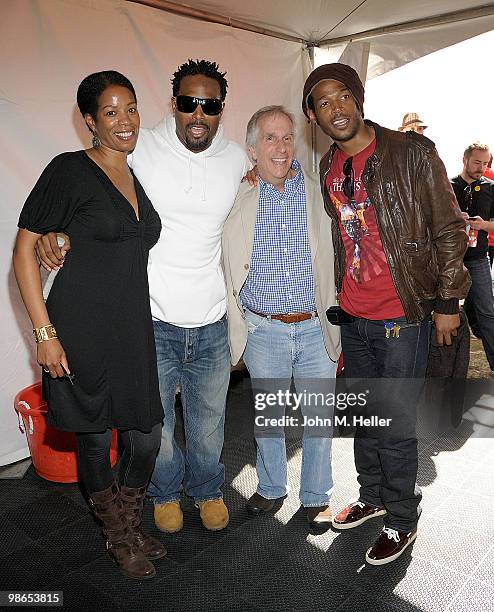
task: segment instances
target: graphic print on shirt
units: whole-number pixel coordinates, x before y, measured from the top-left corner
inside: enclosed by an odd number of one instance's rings
[[[345,159],[339,150],[335,153],[333,167],[337,171],[331,172],[330,181],[330,194],[331,200],[337,211],[343,230],[342,235],[349,264],[347,268],[350,279],[357,283],[373,281],[387,270],[387,263],[380,239],[374,207],[368,197],[361,177],[367,157],[367,149],[362,154],[355,156],[353,160],[354,180],[354,196],[350,202],[343,191],[343,185],[344,177],[341,169]]]
[[[373,140],[367,147],[352,157],[353,181],[353,197],[350,203],[342,188],[346,174],[342,169],[349,157],[338,148],[335,150],[326,179],[326,187],[339,222],[339,228],[345,251],[345,273],[342,280],[342,285],[338,295],[341,307],[351,315],[372,320],[377,320],[404,316],[403,307],[395,289],[380,236],[375,204],[368,196],[362,176],[367,159],[374,154],[377,141]]]
[[[331,194],[331,199],[340,216],[341,223],[349,238],[353,241],[354,245],[353,255],[349,267],[349,276],[356,282],[360,282],[361,278],[360,274],[361,266],[361,249],[360,245],[362,238],[369,234],[369,229],[365,219],[365,211],[371,203],[367,196],[363,201],[357,202],[353,197],[349,202],[342,190],[342,186],[343,178],[334,178]],[[341,201],[335,196],[335,192],[340,192],[347,201]],[[361,182],[359,179],[358,184],[359,191],[361,186]],[[355,183],[355,192],[357,192],[357,180]]]
[[[340,149],[336,149],[327,180],[328,191],[341,223],[342,236],[347,258],[347,277],[359,286],[363,283],[370,283],[369,290],[377,283],[383,288],[382,275],[389,276],[388,264],[382,245],[377,224],[376,213],[374,206],[367,195],[362,176],[367,159],[375,150],[375,140],[370,145],[352,158],[354,196],[350,202],[343,190],[344,173],[343,166],[348,158]],[[386,278],[385,284],[392,287],[391,278]]]

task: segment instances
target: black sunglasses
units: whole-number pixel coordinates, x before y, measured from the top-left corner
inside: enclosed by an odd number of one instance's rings
[[[344,179],[342,184],[342,188],[345,195],[350,202],[354,196],[354,172],[352,164],[352,157],[348,157],[343,166]]]
[[[176,105],[178,112],[191,113],[195,111],[198,105],[200,105],[204,114],[210,116],[216,116],[220,114],[223,108],[223,102],[218,99],[200,98],[181,95],[176,97]]]

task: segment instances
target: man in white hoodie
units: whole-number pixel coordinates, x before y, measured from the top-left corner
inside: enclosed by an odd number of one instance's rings
[[[249,167],[249,161],[242,147],[225,139],[220,121],[228,83],[214,62],[189,60],[176,71],[172,80],[173,89],[172,106],[174,113],[151,130],[142,129],[130,164],[160,216],[163,227],[159,241],[152,251],[148,268],[151,306],[154,323],[160,389],[165,415],[161,445],[148,491],[155,504],[154,514],[157,528],[168,533],[182,529],[183,517],[179,501],[183,490],[196,501],[204,527],[213,530],[223,529],[228,523],[228,511],[222,499],[221,487],[224,482],[224,466],[219,462],[224,440],[224,417],[230,370],[230,363],[227,336],[225,283],[221,267],[221,238],[224,222],[232,206],[242,178]],[[186,440],[185,457],[175,440],[175,393],[178,386],[181,390]]]
[[[230,367],[226,317],[226,289],[221,264],[221,239],[224,222],[233,205],[241,180],[251,165],[243,148],[225,138],[220,122],[228,84],[216,63],[203,60],[189,61],[178,68],[173,77],[172,115],[167,117],[153,129],[141,129],[136,148],[128,161],[162,219],[162,235],[150,254],[148,271],[151,306],[154,324],[160,391],[165,415],[160,449],[148,491],[155,504],[154,516],[158,529],[170,533],[178,531],[184,526],[180,498],[183,491],[194,499],[205,527],[211,530],[221,530],[229,523],[228,511],[222,499],[221,487],[224,482],[224,466],[219,462],[224,440],[224,419]],[[57,245],[55,234],[44,236],[39,255],[47,268],[63,264],[63,254]],[[174,439],[176,388],[181,389],[186,441],[185,457]],[[45,258],[43,244],[48,252]]]

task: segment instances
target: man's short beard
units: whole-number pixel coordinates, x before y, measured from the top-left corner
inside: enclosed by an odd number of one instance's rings
[[[467,169],[466,170],[466,175],[473,181],[479,180],[480,177],[476,176],[472,176],[474,175]],[[480,174],[482,177],[482,173],[479,171],[478,171],[474,174]]]
[[[335,138],[332,133],[328,133],[326,134],[336,142],[346,142],[353,139],[356,135],[359,129],[359,127],[358,123],[356,123],[353,130],[347,135],[343,136],[344,137]]]
[[[186,136],[186,146],[189,150],[194,151],[200,151],[204,150],[210,146],[211,142],[209,139],[209,132],[204,139],[199,141],[195,140],[190,140]]]
[[[210,128],[207,124],[201,123],[192,123],[187,126],[185,133],[185,140],[187,148],[192,151],[199,152],[205,149],[211,144],[210,135]],[[205,136],[200,140],[190,139],[189,137],[188,128],[193,126],[198,125],[207,129]]]

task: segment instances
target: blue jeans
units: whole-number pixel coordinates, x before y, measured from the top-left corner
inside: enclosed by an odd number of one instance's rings
[[[160,391],[164,412],[164,421],[160,448],[148,490],[155,504],[159,504],[180,499],[182,489],[197,502],[223,497],[220,488],[224,482],[224,466],[220,462],[220,455],[223,447],[225,410],[230,371],[230,364],[226,322],[225,318],[218,322],[196,328],[183,328],[159,321],[154,321],[154,328]],[[175,395],[178,385],[181,391],[186,443],[185,459],[174,438],[175,420]]]
[[[479,259],[463,261],[470,274],[472,282],[466,301],[466,309],[469,305],[474,307],[479,331],[481,336],[484,349],[491,370],[494,371],[494,302],[491,272],[488,258],[484,257]]]
[[[309,379],[321,379],[319,387],[324,387],[325,393],[333,393],[336,364],[330,360],[325,348],[319,319],[315,317],[299,323],[288,324],[258,315],[247,310],[245,313],[248,325],[248,337],[244,360],[257,391],[264,389],[271,391],[276,387],[288,390],[293,375],[296,391],[302,393]],[[308,428],[304,427],[301,478],[299,498],[304,507],[328,505],[333,486],[331,461],[332,431],[325,437],[318,435],[308,435]],[[256,435],[257,449],[256,469],[259,481],[257,492],[266,499],[274,499],[282,497],[288,493],[287,464],[284,428],[279,426],[272,436]],[[278,405],[269,414],[283,417],[285,411],[285,405]],[[311,416],[310,408],[301,404],[303,416]],[[326,411],[326,416],[332,417],[332,409]],[[277,379],[271,385],[267,379]]]
[[[377,409],[381,417],[392,417],[397,426],[394,431],[377,434],[375,428],[357,427],[354,443],[355,460],[360,488],[360,500],[373,506],[384,506],[387,511],[384,521],[386,527],[408,532],[416,526],[420,512],[421,491],[416,485],[418,462],[417,441],[414,430],[414,418],[422,387],[427,365],[431,323],[429,318],[419,323],[407,323],[405,318],[393,319],[400,327],[399,336],[387,338],[383,320],[377,322],[356,317],[351,323],[341,326],[343,352],[346,378],[351,379],[370,378],[375,379],[374,390],[379,398]],[[388,384],[385,379],[411,379],[403,382],[391,380]],[[407,427],[400,428],[400,417]]]

